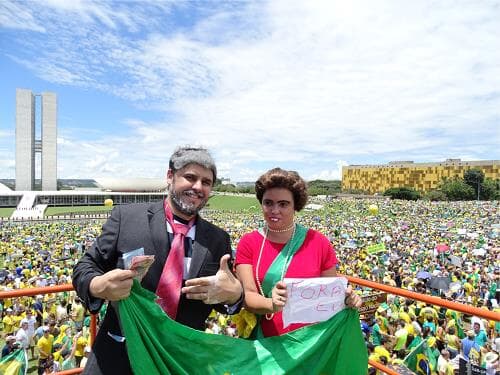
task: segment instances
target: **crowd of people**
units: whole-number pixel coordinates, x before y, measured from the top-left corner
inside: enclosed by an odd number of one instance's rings
[[[307,212],[298,216],[298,221],[327,235],[336,249],[340,264],[339,273],[362,278],[422,293],[430,294],[500,313],[500,262],[498,202],[416,202],[380,200],[376,203],[377,209],[375,213],[368,209],[373,202],[362,200],[335,200],[321,203],[325,206],[321,209]],[[472,361],[494,373],[494,367],[498,368],[498,354],[500,350],[500,323],[468,316],[449,310],[390,295],[373,316],[362,316],[362,325],[371,359],[386,364],[399,364],[421,340],[430,337],[438,360],[432,371],[442,374],[451,374],[458,369],[459,353],[469,361],[470,342],[468,338],[473,337],[475,343],[472,347],[479,353]],[[226,229],[237,243],[241,236],[259,225],[260,215],[247,215],[223,213],[213,211],[211,219]],[[382,244],[382,249],[375,253],[368,252],[370,246]],[[361,288],[361,293],[369,293]]]
[[[2,358],[20,347],[26,350],[28,359],[36,359],[39,374],[84,366],[90,350],[89,341],[89,317],[85,308],[74,291],[49,294],[7,299],[2,300],[0,304],[3,342]],[[102,221],[82,221],[76,222],[51,221],[32,223],[26,222],[20,223],[5,221],[1,223],[0,240],[0,281],[3,292],[18,289],[61,285],[71,283],[72,268],[82,253],[95,239],[102,225]]]
[[[338,273],[359,277],[423,293],[431,294],[490,310],[500,312],[500,257],[499,228],[500,218],[498,202],[444,202],[377,200],[378,212],[369,212],[368,207],[374,201],[349,199],[336,200],[320,199],[323,208],[303,211],[296,215],[296,222],[320,232],[328,238],[335,249],[339,262]],[[433,372],[447,375],[459,366],[456,358],[463,357],[489,369],[497,365],[500,348],[500,323],[470,316],[403,298],[389,295],[374,314],[360,317],[371,359],[396,366],[420,341],[428,339],[438,358]],[[33,357],[38,359],[40,374],[48,368],[64,369],[84,364],[88,350],[88,314],[74,292],[1,300],[3,356],[20,344]],[[3,290],[46,286],[71,283],[73,266],[100,233],[102,221],[81,221],[72,222],[16,223],[7,221],[1,222],[0,241],[0,285]],[[261,213],[205,210],[202,217],[229,232],[234,250],[244,234],[263,226]],[[233,319],[218,313],[207,319],[207,332],[238,335]],[[370,253],[369,246],[383,244],[382,250]],[[358,294],[370,293],[359,287]],[[443,283],[433,286],[434,279]]]

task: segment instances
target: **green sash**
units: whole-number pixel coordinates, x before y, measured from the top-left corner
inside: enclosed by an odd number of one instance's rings
[[[281,280],[282,274],[284,275],[295,253],[297,252],[304,242],[308,229],[299,224],[296,224],[294,235],[292,237],[286,244],[272,263],[267,271],[262,283],[262,289],[265,297],[271,298],[272,290],[275,284]],[[260,322],[262,318],[262,315],[257,315],[257,324],[250,338],[264,338]]]

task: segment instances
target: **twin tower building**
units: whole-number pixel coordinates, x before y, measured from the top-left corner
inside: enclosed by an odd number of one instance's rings
[[[57,98],[55,93],[47,92],[40,94],[33,94],[32,90],[22,89],[16,89],[16,187],[17,191],[31,191],[35,188],[36,167],[41,164],[41,190],[57,191]],[[36,129],[36,123],[41,123],[41,128],[38,136]],[[38,162],[36,159],[37,152],[42,155]],[[36,120],[39,115],[40,119]]]

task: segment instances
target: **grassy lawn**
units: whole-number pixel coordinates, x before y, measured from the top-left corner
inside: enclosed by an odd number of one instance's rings
[[[257,212],[261,209],[256,197],[225,195],[215,195],[210,198],[206,208],[216,210],[242,211]],[[105,212],[110,210],[113,208],[101,205],[100,205],[98,206],[72,206],[48,207],[45,212],[45,216],[63,215],[65,214],[87,212],[96,212],[100,211]],[[14,210],[14,208],[0,208],[0,217],[8,218]]]
[[[252,210],[258,211],[260,207],[259,203],[255,197],[238,196],[228,195],[215,195],[210,198],[208,203],[206,207],[210,209],[219,210],[241,211],[243,210],[254,211]]]
[[[10,217],[13,212],[14,212],[15,208],[0,208],[0,217],[4,217],[6,218]]]
[[[45,212],[45,216],[61,215],[64,214],[71,213],[92,212],[101,211],[105,212],[111,210],[113,207],[109,207],[100,205],[101,206],[72,206],[52,207],[48,207]]]

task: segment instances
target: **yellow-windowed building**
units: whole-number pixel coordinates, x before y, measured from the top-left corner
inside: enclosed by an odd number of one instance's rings
[[[440,182],[446,178],[463,177],[465,171],[471,169],[479,169],[484,173],[485,178],[500,179],[500,160],[468,161],[463,161],[460,159],[447,159],[446,161],[433,163],[415,163],[412,161],[397,161],[382,165],[351,165],[342,167],[342,188],[344,191],[351,190],[360,190],[370,194],[378,193],[382,193],[389,188],[394,187],[410,187],[422,192],[426,192],[437,188]]]

